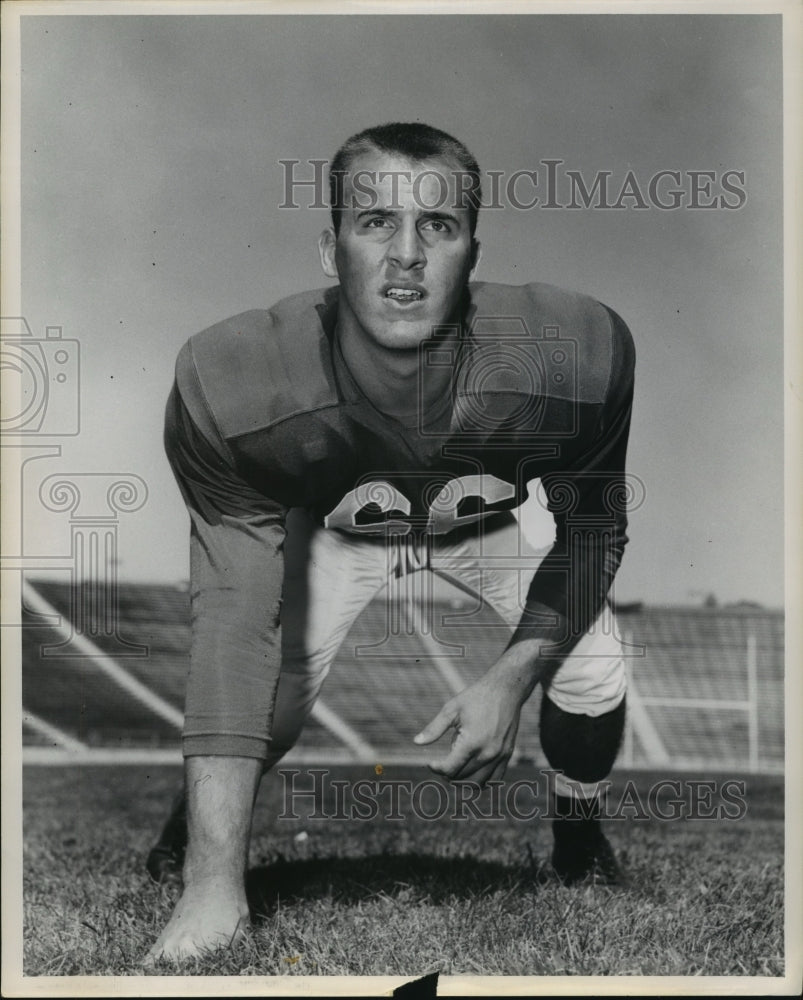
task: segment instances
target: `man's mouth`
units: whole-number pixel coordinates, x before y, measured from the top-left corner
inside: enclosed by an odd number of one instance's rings
[[[422,288],[391,285],[386,285],[383,290],[384,297],[400,303],[411,303],[419,301],[424,298],[424,292]]]

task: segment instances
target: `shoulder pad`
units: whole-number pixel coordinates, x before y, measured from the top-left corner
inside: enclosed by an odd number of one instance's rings
[[[326,330],[329,311],[336,308],[336,287],[298,294],[282,300],[269,310],[251,310],[225,320],[191,337],[180,354],[177,364],[177,382],[187,405],[203,405],[225,440],[268,427],[290,416],[336,404],[337,396],[331,365],[330,346]]]
[[[611,317],[604,305],[591,297],[543,283],[533,283],[517,286],[492,283],[474,283],[470,286],[471,302],[468,323],[471,336],[480,342],[487,336],[504,342],[508,337],[519,346],[531,341],[547,369],[545,373],[551,395],[593,403],[604,401],[609,385],[615,348]],[[573,370],[569,378],[562,370],[568,363]],[[553,361],[558,366],[552,376]]]

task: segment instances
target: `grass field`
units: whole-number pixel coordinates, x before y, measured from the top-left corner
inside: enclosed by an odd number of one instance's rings
[[[282,780],[274,773],[263,783],[254,823],[249,890],[255,921],[249,936],[231,950],[179,966],[160,966],[159,975],[423,975],[427,973],[507,975],[783,975],[783,784],[780,778],[747,777],[747,813],[739,820],[608,821],[605,828],[630,877],[627,890],[589,885],[565,888],[547,875],[551,836],[549,820],[427,820],[407,814],[404,821],[280,819]],[[27,767],[24,786],[24,975],[142,975],[140,960],[170,914],[178,887],[153,885],[142,864],[180,778],[178,768],[99,767]],[[372,767],[333,769],[339,779],[375,778]],[[387,768],[383,779],[431,777],[422,771]],[[656,775],[633,776],[645,794]],[[507,779],[532,778],[530,770],[519,766]]]

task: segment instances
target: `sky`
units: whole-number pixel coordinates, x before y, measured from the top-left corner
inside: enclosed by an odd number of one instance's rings
[[[119,578],[174,582],[188,578],[188,518],[161,448],[162,418],[176,354],[188,336],[230,315],[270,305],[288,294],[329,283],[320,272],[315,242],[329,218],[322,208],[284,209],[284,160],[300,160],[299,176],[312,177],[311,159],[329,159],[345,137],[371,124],[394,120],[424,120],[461,138],[487,171],[537,170],[544,185],[547,160],[561,160],[559,178],[574,169],[588,182],[605,170],[616,193],[630,170],[645,195],[650,178],[663,169],[680,171],[685,203],[677,210],[590,208],[487,209],[480,214],[481,279],[517,284],[536,279],[592,294],[615,309],[631,327],[637,348],[637,378],[627,469],[643,483],[645,500],[631,515],[628,548],[615,586],[618,600],[696,604],[712,592],[720,602],[755,600],[773,607],[783,603],[783,302],[780,17],[747,15],[307,16],[26,16],[22,29],[22,310],[36,339],[52,324],[80,346],[80,434],[60,438],[61,454],[27,464],[23,488],[25,552],[30,555],[70,552],[69,520],[44,508],[38,492],[43,478],[56,473],[133,474],[148,484],[143,507],[119,516]],[[727,171],[743,172],[744,203],[735,209],[689,207],[689,171],[713,171],[715,196]]]

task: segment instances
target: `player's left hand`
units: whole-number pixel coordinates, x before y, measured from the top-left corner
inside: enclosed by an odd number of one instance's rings
[[[486,676],[448,701],[437,715],[413,740],[419,745],[429,744],[440,738],[450,728],[455,730],[450,751],[447,756],[429,762],[430,769],[453,781],[471,779],[482,785],[491,780],[501,780],[514,748],[522,703],[517,693]]]

